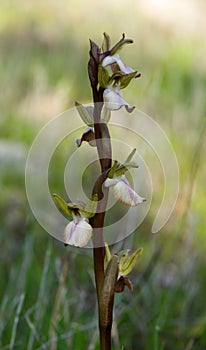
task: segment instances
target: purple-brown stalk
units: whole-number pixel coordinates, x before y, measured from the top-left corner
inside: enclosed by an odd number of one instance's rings
[[[97,211],[94,217],[90,218],[90,223],[93,228],[93,250],[94,268],[96,288],[98,303],[99,320],[100,342],[100,350],[111,350],[111,340],[112,318],[113,311],[114,291],[109,297],[109,301],[105,306],[102,300],[102,294],[105,275],[104,270],[105,245],[104,242],[103,233],[104,221],[108,197],[108,188],[104,188],[102,200],[98,203]],[[93,93],[94,111],[93,115],[94,121],[95,136],[100,165],[101,165],[101,184],[105,181],[108,170],[111,169],[112,153],[109,130],[106,123],[100,122],[101,115],[101,111],[103,107],[103,93],[104,89],[101,88],[97,89],[98,79],[97,75],[98,69],[98,49],[93,42],[91,42],[90,59],[88,67],[89,75]],[[102,196],[102,189],[100,185],[97,195],[100,199]]]

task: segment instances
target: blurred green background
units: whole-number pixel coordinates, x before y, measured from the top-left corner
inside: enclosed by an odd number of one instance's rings
[[[0,0],[0,115],[0,238],[0,349],[59,349],[98,349],[97,315],[92,266],[92,252],[65,247],[46,233],[35,220],[28,205],[24,184],[24,170],[27,153],[36,134],[48,120],[74,105],[74,101],[91,102],[91,95],[87,73],[89,37],[101,45],[103,31],[109,32],[114,44],[124,32],[136,42],[121,53],[130,66],[142,72],[142,78],[132,83],[125,93],[127,100],[155,119],[167,134],[177,155],[180,173],[180,192],[174,212],[166,226],[156,235],[151,235],[152,210],[136,232],[123,243],[123,248],[144,247],[144,253],[131,277],[134,285],[134,293],[127,290],[122,294],[116,295],[113,336],[114,349],[137,350],[202,350],[206,348],[206,278],[205,267],[206,263],[205,154],[206,76],[206,5],[204,0],[172,1],[167,0],[87,1],[21,0],[17,2],[10,0]],[[63,155],[59,152],[50,178],[51,184],[60,194],[63,190]]]

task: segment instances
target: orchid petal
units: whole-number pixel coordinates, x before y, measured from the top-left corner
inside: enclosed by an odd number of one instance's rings
[[[128,181],[124,175],[123,175],[118,182],[114,187],[114,195],[117,201],[118,201],[124,204],[125,205],[132,206],[136,206],[141,203],[145,201],[145,198],[143,198],[136,193],[131,187]]]
[[[109,65],[111,65],[115,63],[119,66],[119,69],[122,73],[127,74],[128,74],[136,71],[132,69],[132,68],[124,64],[121,59],[119,55],[117,54],[113,54],[115,55],[105,57],[102,62],[102,66],[105,67]]]

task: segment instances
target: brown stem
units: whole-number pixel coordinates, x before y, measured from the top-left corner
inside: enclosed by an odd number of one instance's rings
[[[112,323],[110,327],[104,328],[100,327],[100,349],[103,350],[110,350],[111,348],[111,329]]]
[[[98,204],[97,211],[94,217],[89,220],[93,228],[93,242],[94,246],[93,251],[94,267],[95,279],[98,303],[99,319],[100,343],[100,350],[111,350],[111,336],[112,320],[113,304],[114,294],[110,306],[103,312],[107,315],[108,321],[106,327],[102,315],[102,293],[104,281],[104,264],[105,248],[103,234],[104,221],[108,197],[108,189],[103,189],[103,198]],[[101,112],[103,105],[103,89],[96,90],[93,86],[94,112],[94,125],[97,148],[102,174],[111,168],[111,161],[112,155],[110,137],[109,131],[107,125],[101,122]],[[102,197],[102,189],[99,189],[97,194]]]

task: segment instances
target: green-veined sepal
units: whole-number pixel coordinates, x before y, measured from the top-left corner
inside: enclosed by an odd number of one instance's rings
[[[143,250],[142,248],[138,248],[133,254],[129,255],[128,251],[124,254],[121,257],[119,263],[119,275],[122,276],[127,276],[134,268],[137,261],[141,255]]]
[[[56,194],[54,194],[52,195],[56,203],[59,210],[67,219],[71,217],[72,217],[72,208],[68,206],[68,203],[62,198],[58,195]]]
[[[127,87],[132,79],[136,77],[137,73],[137,71],[132,72],[127,74],[125,74],[121,76],[119,82],[120,80],[120,89],[123,89]]]
[[[134,155],[136,151],[136,148],[134,148],[128,156],[125,162],[128,163],[126,162],[130,162]]]
[[[128,44],[129,44],[133,43],[133,40],[131,39],[125,39],[125,35],[123,32],[122,36],[122,40],[121,38],[120,41],[116,44],[115,45],[111,50],[110,55],[114,55],[117,51],[121,49],[123,45]]]
[[[75,102],[75,106],[82,120],[85,124],[89,126],[93,126],[94,122],[93,121],[93,107],[91,106],[85,107],[81,104],[79,102]]]

